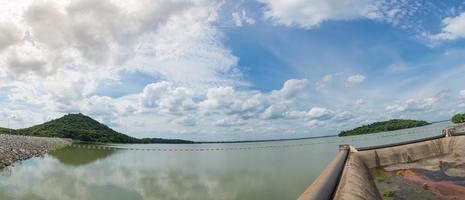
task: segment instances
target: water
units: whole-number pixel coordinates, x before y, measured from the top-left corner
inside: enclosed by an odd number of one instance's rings
[[[433,171],[420,169],[407,169],[392,171],[385,171],[381,169],[371,169],[377,187],[381,194],[387,199],[399,200],[408,199],[426,199],[430,200],[451,199],[464,199],[465,193],[465,184],[464,177],[459,177],[449,176],[440,170]]]
[[[110,199],[114,200],[197,199],[201,200],[216,199],[240,200],[255,199],[279,200],[296,199],[319,174],[324,167],[331,161],[338,149],[338,144],[352,144],[358,147],[390,143],[438,135],[443,128],[451,125],[447,122],[418,128],[360,136],[342,137],[333,137],[290,141],[232,144],[186,144],[180,145],[156,144],[134,145],[110,145],[115,149],[87,149],[79,147],[71,147],[53,152],[43,157],[30,159],[16,164],[0,173],[0,199],[37,200],[93,200]]]

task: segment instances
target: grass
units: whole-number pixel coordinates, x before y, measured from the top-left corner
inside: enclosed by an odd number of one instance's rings
[[[383,192],[383,196],[386,197],[393,197],[395,195],[396,191],[391,190],[387,190]]]
[[[375,169],[371,169],[371,173],[375,181],[376,180],[378,182],[383,182],[388,178],[389,174],[389,173],[383,170],[378,168],[373,168]]]

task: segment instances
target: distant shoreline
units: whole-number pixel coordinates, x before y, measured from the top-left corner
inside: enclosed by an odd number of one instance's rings
[[[245,140],[227,141],[203,141],[193,142],[196,144],[209,144],[228,143],[251,143],[266,142],[283,141],[302,140],[311,139],[324,138],[338,136],[336,135],[329,135],[327,136],[315,136],[307,137],[293,138],[275,139],[254,140]]]
[[[283,141],[299,140],[312,139],[324,138],[331,137],[352,137],[350,136],[338,136],[338,134],[333,134],[335,135],[317,136],[301,137],[297,138],[293,138],[275,139],[255,140],[247,140],[227,141],[194,141],[195,144],[208,144],[227,143],[244,143],[263,142]],[[449,121],[451,120],[442,120],[438,121],[435,121],[430,124],[435,124]],[[390,132],[392,131],[384,131],[382,132],[377,132],[377,133]],[[406,130],[404,129],[400,129],[398,130],[391,130],[393,131]],[[414,128],[419,128],[417,127],[411,127]],[[352,135],[355,136],[360,136],[358,135]],[[405,129],[409,129],[411,128],[407,128]],[[376,133],[372,133],[375,134],[377,134]]]
[[[338,137],[338,134],[331,134],[333,135],[315,136],[302,137],[292,138],[270,139],[248,140],[214,141],[195,141],[191,140],[173,139],[153,138],[149,138],[137,139],[140,140],[146,140],[143,142],[122,142],[124,143],[116,142],[108,142],[86,141],[76,140],[73,138],[74,142],[78,142],[98,144],[221,144],[244,143],[257,143],[266,142],[289,141],[295,141],[300,140],[313,139],[333,137]],[[439,123],[448,121],[450,120],[441,120],[437,121],[431,122],[431,124]],[[11,129],[4,129],[3,132],[0,128],[0,133],[10,134],[6,131]],[[37,135],[29,135],[32,136],[39,136]],[[13,133],[12,135],[18,135]],[[16,131],[15,129],[11,131]],[[398,129],[401,130],[403,129]],[[388,132],[390,131],[385,131]]]

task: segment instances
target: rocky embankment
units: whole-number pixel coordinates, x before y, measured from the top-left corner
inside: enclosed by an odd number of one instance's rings
[[[0,134],[0,168],[11,165],[14,161],[25,160],[36,156],[40,156],[52,150],[70,145],[71,145],[72,141],[68,139],[57,138],[37,137],[14,135]]]

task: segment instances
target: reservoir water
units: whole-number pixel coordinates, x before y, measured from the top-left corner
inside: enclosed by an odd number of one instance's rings
[[[439,135],[442,129],[451,125],[448,121],[422,127],[367,135],[346,137],[330,137],[287,141],[217,144],[178,144],[106,145],[112,149],[91,149],[74,146],[52,152],[42,157],[34,158],[18,163],[0,172],[0,200],[102,200],[106,199],[119,200],[156,200],[199,199],[251,200],[258,199],[277,200],[296,199],[319,174],[337,152],[339,144],[351,144],[357,147],[385,144]]]

